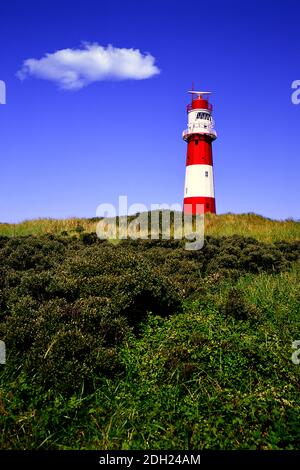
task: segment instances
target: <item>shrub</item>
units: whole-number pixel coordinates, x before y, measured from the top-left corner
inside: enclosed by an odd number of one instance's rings
[[[288,262],[280,252],[280,251],[272,247],[265,246],[263,245],[253,244],[246,247],[242,253],[241,260],[241,267],[248,271],[253,272],[265,271],[266,272],[278,272],[284,270],[288,267]]]
[[[99,240],[96,233],[88,233],[84,232],[80,234],[80,238],[84,245],[91,245],[95,243]]]
[[[237,288],[233,287],[228,291],[227,299],[224,304],[223,308],[223,312],[226,317],[230,317],[239,320],[247,320],[256,321],[260,319],[261,313],[258,308],[254,305],[250,303],[245,300],[243,292]]]
[[[82,225],[78,224],[75,228],[74,231],[81,234],[83,231],[84,233],[84,227]]]
[[[299,257],[299,244],[282,242],[270,246],[241,236],[216,238],[208,237],[202,250],[191,252],[185,250],[181,241],[124,240],[117,244],[96,240],[94,234],[83,233],[65,236],[18,237],[0,240],[0,339],[7,343],[7,363],[0,371],[1,388],[0,395],[1,423],[0,443],[2,448],[36,448],[38,444],[45,448],[100,448],[145,448],[145,443],[152,448],[297,448],[300,434],[295,432],[299,398],[299,370],[291,361],[291,338],[298,338],[298,292],[296,288],[296,269],[284,273]]]
[[[75,304],[67,303],[63,300],[52,300],[39,307],[37,303],[32,300],[29,295],[20,299],[8,318],[0,324],[0,335],[5,339],[10,355],[10,367],[15,371],[20,369],[33,376],[35,382],[59,391],[72,394],[84,382],[87,389],[91,387],[96,378],[101,379],[102,375],[110,376],[120,372],[121,368],[117,358],[116,346],[123,340],[129,330],[122,319],[108,318],[108,312],[100,308],[96,311],[87,313],[87,307],[79,303]]]
[[[187,252],[179,241],[125,240],[116,245],[103,241],[98,241],[94,233],[81,232],[79,237],[72,237],[48,235],[35,238],[29,237],[0,238],[0,320],[0,337],[7,342],[14,371],[21,369],[32,375],[42,383],[63,389],[68,389],[68,380],[64,381],[62,371],[64,366],[70,379],[70,388],[75,387],[76,380],[71,379],[72,374],[91,386],[89,376],[110,374],[108,368],[100,366],[98,355],[104,365],[113,355],[112,376],[118,370],[117,349],[132,332],[141,334],[140,325],[144,323],[150,312],[165,318],[181,311],[183,299],[200,300],[204,306],[214,302],[213,295],[220,295],[223,285],[234,283],[241,274],[248,271],[277,272],[287,268],[298,255],[299,244],[282,242],[272,245],[265,245],[253,239],[235,236],[219,238],[207,237],[203,249],[196,252]],[[226,300],[222,302],[221,311],[229,318],[257,321],[261,313],[256,307],[245,300],[242,292],[235,288],[229,291]],[[187,357],[182,363],[190,365],[194,362]],[[83,370],[79,372],[80,364],[84,364]],[[44,359],[45,354],[52,343],[50,350]],[[64,355],[63,343],[67,344]],[[186,366],[187,370],[192,370],[192,366]],[[53,369],[50,375],[50,362]]]

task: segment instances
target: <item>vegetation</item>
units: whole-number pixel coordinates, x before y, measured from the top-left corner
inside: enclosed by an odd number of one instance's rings
[[[239,235],[249,237],[253,237],[260,241],[270,243],[281,240],[290,241],[300,238],[300,223],[291,219],[281,221],[269,219],[252,213],[246,214],[228,214],[219,215],[211,214],[206,214],[205,219],[205,233],[213,237]],[[100,219],[96,218],[84,219],[76,218],[68,219],[44,219],[28,220],[16,224],[0,223],[0,235],[7,236],[19,236],[34,235],[38,236],[46,234],[59,234],[63,235],[70,234],[75,234],[84,231],[88,233],[95,233],[97,224]]]
[[[298,449],[300,440],[299,420],[300,416],[300,367],[291,361],[292,341],[299,339],[299,262],[300,244],[297,240],[297,223],[289,221],[283,228],[273,221],[262,221],[262,234],[265,226],[274,224],[274,234],[256,236],[253,228],[259,217],[250,215],[238,217],[253,221],[251,238],[236,234],[217,237],[208,235],[201,251],[186,251],[182,241],[123,240],[116,244],[97,239],[83,219],[71,228],[67,225],[46,230],[44,224],[31,235],[0,237],[0,339],[6,342],[8,362],[0,367],[0,447],[8,449]],[[209,221],[220,236],[218,218],[210,215]],[[273,236],[269,244],[259,240]],[[39,225],[32,221],[32,228]]]

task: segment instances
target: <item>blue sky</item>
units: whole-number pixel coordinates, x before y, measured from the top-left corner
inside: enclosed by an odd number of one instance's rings
[[[0,107],[1,182],[0,191],[0,221],[7,222],[39,217],[94,217],[99,203],[117,203],[119,195],[128,195],[128,203],[181,203],[183,197],[186,145],[181,136],[187,120],[185,107],[189,100],[187,92],[194,80],[196,87],[211,90],[218,138],[213,145],[217,212],[255,212],[271,218],[299,218],[299,139],[300,105],[291,104],[292,82],[300,78],[300,43],[299,26],[300,4],[297,0],[254,0],[248,1],[220,0],[190,4],[184,1],[154,0],[146,2],[129,0],[73,2],[68,0],[32,1],[3,0],[0,5],[0,78],[7,84],[7,104]],[[84,41],[106,47],[138,49],[143,56],[151,54],[160,73],[144,79],[116,80],[110,77],[88,84],[77,90],[62,90],[55,82],[30,76],[22,81],[16,75],[26,59],[38,59],[62,49],[79,49]]]

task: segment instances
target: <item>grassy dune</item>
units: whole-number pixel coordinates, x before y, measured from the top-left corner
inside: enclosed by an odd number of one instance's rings
[[[97,219],[36,220],[0,225],[0,340],[5,342],[7,354],[6,363],[0,365],[0,449],[156,449],[160,450],[245,449],[300,449],[300,366],[291,356],[300,356],[292,344],[300,339],[299,324],[300,304],[299,289],[300,263],[299,222],[270,220],[254,214],[206,215],[205,242],[200,250],[186,250],[183,241],[122,240],[114,244],[96,237]],[[129,217],[130,229],[138,224],[148,213]]]
[[[233,214],[230,213],[218,215],[210,214],[205,215],[205,234],[213,236],[230,236],[234,234],[253,237],[260,241],[270,243],[281,240],[292,241],[300,239],[300,222],[291,219],[283,220],[274,220],[251,213],[247,214]],[[41,218],[33,220],[26,220],[16,224],[0,223],[0,235],[8,236],[10,237],[15,236],[53,234],[75,234],[80,231],[91,232],[95,232],[98,220],[95,218],[90,219],[86,218],[53,219],[49,218]]]
[[[300,449],[300,365],[292,361],[293,342],[299,339],[299,262],[300,248],[298,242],[266,244],[244,237],[210,237],[198,252],[184,250],[180,242],[123,241],[115,245],[92,237],[55,236],[47,237],[0,237],[0,339],[6,343],[7,362],[0,367],[0,449],[161,449],[200,449]]]

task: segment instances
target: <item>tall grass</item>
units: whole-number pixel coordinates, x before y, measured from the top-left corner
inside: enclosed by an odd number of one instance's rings
[[[300,222],[292,219],[282,220],[275,220],[263,217],[254,213],[244,214],[229,214],[220,215],[208,214],[205,217],[205,230],[208,235],[217,236],[229,236],[235,234],[254,237],[261,241],[269,243],[281,240],[291,241],[300,239]]]
[[[253,237],[264,242],[271,243],[280,240],[291,241],[300,239],[300,222],[290,219],[281,221],[269,219],[252,213],[246,214],[233,214],[229,213],[220,215],[210,214],[205,214],[205,235],[218,236],[229,236],[234,234]],[[9,236],[9,237],[18,236],[52,234],[76,234],[77,232],[84,231],[90,233],[96,231],[97,219],[79,218],[60,219],[42,218],[41,219],[27,220],[16,224],[0,223],[0,235]],[[141,236],[146,235],[142,231]]]
[[[92,223],[89,219],[77,218],[59,219],[43,218],[38,218],[40,219],[26,220],[16,224],[6,223],[0,223],[0,235],[12,237],[13,236],[20,236],[35,235],[37,236],[45,234],[60,234],[64,232],[76,232],[76,227],[81,227],[88,232],[93,232],[96,228],[96,222]]]

